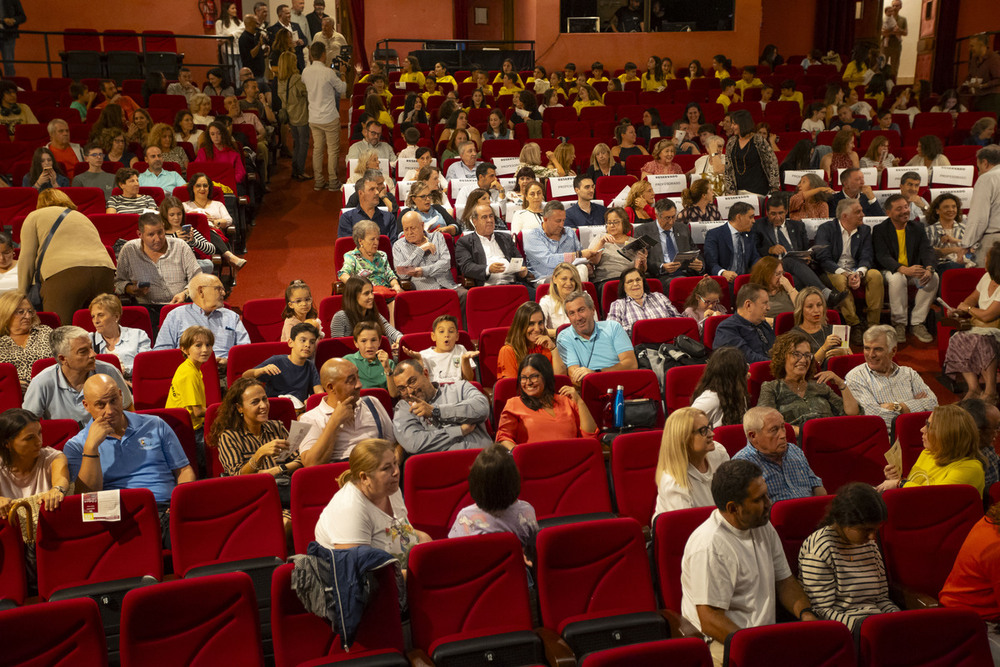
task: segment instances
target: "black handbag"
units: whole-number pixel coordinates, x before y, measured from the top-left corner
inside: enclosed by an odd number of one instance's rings
[[[629,399],[624,401],[624,428],[655,428],[657,419],[658,411],[657,401],[650,399]]]
[[[28,288],[27,293],[27,297],[33,308],[37,311],[41,311],[43,308],[42,298],[40,292],[42,283],[41,270],[41,266],[47,249],[54,234],[62,222],[72,210],[67,207],[56,220],[50,230],[42,246],[35,264],[35,270],[32,284]]]

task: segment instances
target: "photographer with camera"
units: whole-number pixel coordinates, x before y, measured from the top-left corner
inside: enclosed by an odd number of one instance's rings
[[[265,32],[259,29],[260,25],[257,16],[248,13],[244,18],[244,31],[240,36],[238,41],[240,57],[244,68],[248,68],[252,73],[254,78],[261,80],[263,79],[268,54],[270,50]]]
[[[313,142],[314,191],[320,191],[326,187],[332,191],[340,190],[342,186],[338,178],[337,171],[339,154],[340,134],[339,101],[346,91],[346,65],[339,57],[339,50],[329,59],[336,64],[336,69],[327,66],[327,47],[322,41],[315,41],[309,49],[310,63],[302,73],[302,79],[306,86],[309,111],[309,121]],[[323,160],[324,146],[327,155],[329,182],[323,180]]]

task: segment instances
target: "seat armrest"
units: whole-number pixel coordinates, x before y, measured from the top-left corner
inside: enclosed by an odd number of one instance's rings
[[[411,649],[407,654],[407,659],[410,661],[411,667],[434,667],[434,663],[423,649]]]
[[[909,610],[937,608],[941,606],[938,600],[931,596],[916,591],[900,584],[894,584],[890,586],[890,597],[899,604],[902,609]]]
[[[577,661],[575,656],[567,643],[557,634],[548,628],[540,627],[535,629],[535,633],[542,639],[546,657],[550,666],[555,667],[575,667]]]
[[[669,609],[663,609],[658,611],[669,623],[672,637],[679,638],[686,638],[691,637],[703,640],[707,640],[707,636],[700,631],[688,620],[679,614]]]
[[[332,283],[332,295],[338,295],[343,294],[344,287],[344,283],[338,280]]]

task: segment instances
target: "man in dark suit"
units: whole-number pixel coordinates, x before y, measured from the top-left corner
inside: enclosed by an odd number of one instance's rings
[[[721,275],[731,284],[739,274],[749,274],[752,266],[760,257],[750,234],[754,220],[754,208],[746,202],[735,202],[730,209],[728,216],[728,224],[719,226],[706,232],[704,250],[709,275]]]
[[[821,270],[835,290],[854,290],[864,285],[866,304],[867,326],[878,325],[880,318],[884,294],[883,276],[874,266],[874,257],[871,231],[863,222],[864,215],[861,204],[855,199],[842,199],[836,210],[836,219],[822,224],[817,231],[815,242],[817,249],[815,255]],[[857,344],[862,342],[863,327],[856,312],[854,297],[841,301],[839,308],[846,324],[851,325],[851,342]]]
[[[666,294],[670,280],[675,277],[700,275],[704,270],[704,264],[700,258],[684,262],[674,261],[677,254],[695,249],[692,243],[690,227],[686,223],[676,222],[677,214],[676,205],[668,197],[655,202],[656,221],[635,225],[633,234],[637,238],[647,234],[659,243],[649,248],[646,265],[648,277],[659,279]]]
[[[475,233],[465,234],[455,241],[456,261],[460,272],[463,276],[475,282],[476,286],[504,284],[519,282],[526,284],[531,292],[530,277],[525,263],[517,273],[505,273],[509,260],[516,258],[523,259],[510,234],[494,233],[495,217],[493,210],[488,204],[483,203],[477,206],[471,216],[471,221],[475,228]]]
[[[830,205],[831,210],[835,210],[840,201],[847,199],[857,200],[861,204],[864,216],[883,216],[885,212],[873,192],[872,188],[864,183],[864,175],[858,167],[851,167],[843,171],[840,177],[842,191],[835,194],[831,200]]]
[[[786,255],[792,251],[804,251],[809,249],[809,241],[804,223],[798,220],[787,219],[787,201],[784,195],[773,195],[767,200],[766,215],[754,224],[753,231],[759,256],[771,255],[781,259],[784,271],[794,276],[797,288],[801,290],[807,286],[815,287],[822,292],[829,308],[836,308],[838,304],[850,294],[848,290],[833,291],[822,282],[809,263],[798,258]]]
[[[291,10],[289,6],[285,4],[281,4],[276,9],[278,21],[273,25],[268,28],[268,36],[270,44],[273,48],[275,37],[280,30],[289,30],[292,34],[292,43],[296,53],[298,70],[301,72],[305,68],[304,53],[304,48],[309,42],[306,36],[299,25],[291,21]]]
[[[910,331],[920,342],[931,342],[933,338],[924,324],[938,290],[939,278],[935,271],[936,259],[922,223],[910,220],[910,204],[902,194],[894,194],[885,201],[890,216],[873,230],[873,244],[876,263],[882,271],[889,295],[892,323],[896,329],[898,341],[905,340],[908,301],[907,286],[911,284],[919,288],[916,294],[913,311],[909,315]],[[903,233],[904,245],[900,247],[899,232]]]
[[[747,363],[770,360],[770,350],[775,340],[775,334],[770,324],[765,319],[769,306],[769,297],[765,287],[752,283],[747,283],[740,288],[736,298],[736,313],[722,321],[716,330],[713,346],[715,350],[725,346],[736,347],[742,351]]]

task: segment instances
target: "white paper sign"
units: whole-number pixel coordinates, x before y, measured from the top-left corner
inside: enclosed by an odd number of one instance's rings
[[[865,216],[863,219],[863,223],[871,227],[877,226],[887,219],[885,216]]]
[[[550,177],[548,181],[551,191],[551,195],[553,199],[558,199],[564,197],[575,197],[575,192],[573,188],[574,176],[565,176],[561,177]]]
[[[417,158],[404,157],[398,158],[397,167],[397,173],[405,175],[410,170],[414,170],[419,169],[419,164]]]
[[[516,185],[516,181],[514,177],[498,177],[498,180],[505,191],[509,191],[513,189]]]
[[[687,185],[684,174],[649,174],[646,179],[652,184],[654,194],[674,194],[683,192]]]
[[[920,175],[920,186],[925,188],[929,183],[929,176],[927,168],[922,166],[898,167],[888,167],[886,170],[887,179],[886,188],[899,188],[901,179],[904,174],[910,172],[914,172]]]
[[[864,184],[874,188],[878,186],[878,173],[876,168],[872,167],[869,167],[860,169],[864,177]],[[845,169],[838,169],[838,182],[842,182],[840,177]]]
[[[620,192],[612,201],[611,206],[624,206],[631,188],[630,186],[625,186]]]
[[[939,166],[932,169],[931,181],[933,184],[969,187],[973,186],[974,171],[975,167],[968,165],[961,166]]]
[[[895,194],[900,194],[898,190],[874,190],[873,193],[877,200],[880,205],[884,208],[886,200],[891,196]]]
[[[343,184],[342,191],[344,200],[345,207],[347,202],[356,191],[356,187],[355,183],[349,182],[344,182]]]
[[[952,194],[959,198],[961,202],[960,208],[969,210],[973,191],[974,188],[946,187],[944,188],[931,188],[929,192],[932,201],[942,194]]]
[[[518,169],[520,163],[518,157],[514,157],[506,156],[502,157],[498,156],[498,157],[493,158],[492,162],[496,167],[498,175],[502,175],[506,176],[515,174]]]
[[[379,160],[379,170],[383,172],[383,174],[390,174],[390,165],[389,160],[381,158]],[[348,167],[348,174],[353,174],[357,166],[358,162],[358,158],[352,158],[347,161]]]
[[[714,228],[727,223],[726,221],[711,221],[707,222],[692,222],[690,225],[692,240],[693,244],[704,244],[706,233]]]
[[[754,209],[755,216],[760,216],[760,198],[756,195],[728,195],[726,196],[716,197],[715,201],[723,218],[728,218],[728,214],[732,205],[738,202],[744,202],[750,204]]]
[[[803,176],[810,173],[814,174],[822,180],[826,177],[822,169],[812,169],[810,170],[789,170],[785,172],[784,184],[797,186]]]
[[[504,272],[506,274],[511,274],[520,271],[523,266],[523,259],[518,257],[514,257],[509,260],[508,265]]]
[[[120,522],[120,490],[109,490],[82,494],[81,510],[82,510],[82,522],[93,522],[97,521],[108,522]]]

